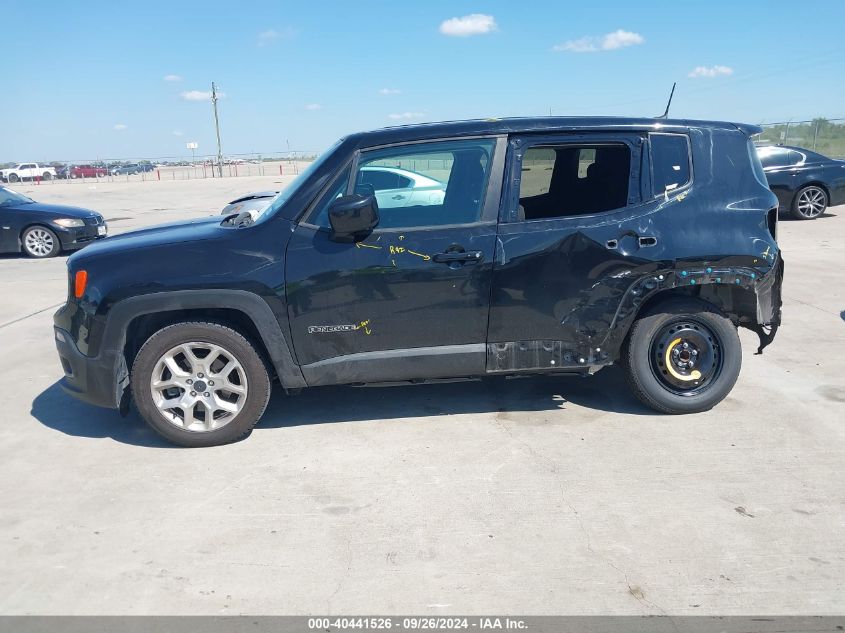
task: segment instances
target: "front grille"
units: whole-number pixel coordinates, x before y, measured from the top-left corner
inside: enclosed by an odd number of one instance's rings
[[[105,222],[102,216],[97,216],[84,219],[84,223],[89,226],[97,226],[105,224]]]

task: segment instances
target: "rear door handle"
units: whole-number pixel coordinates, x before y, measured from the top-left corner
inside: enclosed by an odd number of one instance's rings
[[[439,263],[473,263],[483,261],[483,253],[480,251],[449,251],[447,252],[434,254],[432,257],[432,261]]]
[[[657,238],[653,236],[637,236],[637,245],[642,248],[647,247],[652,247],[657,245]],[[619,239],[608,239],[605,244],[606,248],[613,251],[619,247]]]

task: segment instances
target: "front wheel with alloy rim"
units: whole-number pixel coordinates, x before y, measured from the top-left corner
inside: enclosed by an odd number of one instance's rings
[[[233,442],[249,434],[267,407],[271,389],[268,372],[262,359],[252,344],[240,334],[222,324],[205,322],[184,322],[163,328],[148,339],[136,356],[131,373],[132,396],[141,415],[154,430],[173,443],[189,447],[213,446]]]
[[[828,205],[828,197],[826,191],[822,188],[816,185],[809,185],[799,190],[793,201],[791,211],[794,218],[801,220],[815,219],[824,213]]]
[[[673,298],[657,304],[633,324],[623,349],[622,361],[630,388],[640,401],[659,412],[672,414],[691,413],[709,410],[724,399],[731,391],[738,377],[742,359],[741,344],[734,324],[713,306],[701,300],[690,298]]]
[[[26,229],[21,236],[21,242],[23,250],[28,256],[35,258],[47,258],[56,256],[61,251],[61,244],[56,234],[50,229],[43,226],[33,226]]]

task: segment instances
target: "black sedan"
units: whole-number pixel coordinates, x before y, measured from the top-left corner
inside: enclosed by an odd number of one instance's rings
[[[781,210],[790,212],[793,218],[804,220],[814,219],[822,214],[828,206],[845,205],[845,161],[831,159],[815,152],[798,147],[786,146],[761,146],[756,149],[770,187],[778,197]]]
[[[75,250],[107,235],[107,226],[102,216],[94,211],[73,207],[40,203],[7,188],[0,186],[0,253],[17,253],[22,252],[34,258],[44,258],[53,257],[63,250]]]

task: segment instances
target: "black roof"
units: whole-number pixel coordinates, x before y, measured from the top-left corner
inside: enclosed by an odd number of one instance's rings
[[[638,130],[659,131],[684,131],[690,128],[709,128],[731,130],[739,130],[749,136],[763,132],[759,126],[731,122],[669,119],[617,117],[523,117],[519,118],[498,118],[416,124],[390,127],[354,134],[347,138],[368,145],[377,145],[426,139],[434,137],[465,136],[496,134],[559,132],[587,130],[598,131],[633,131]]]

